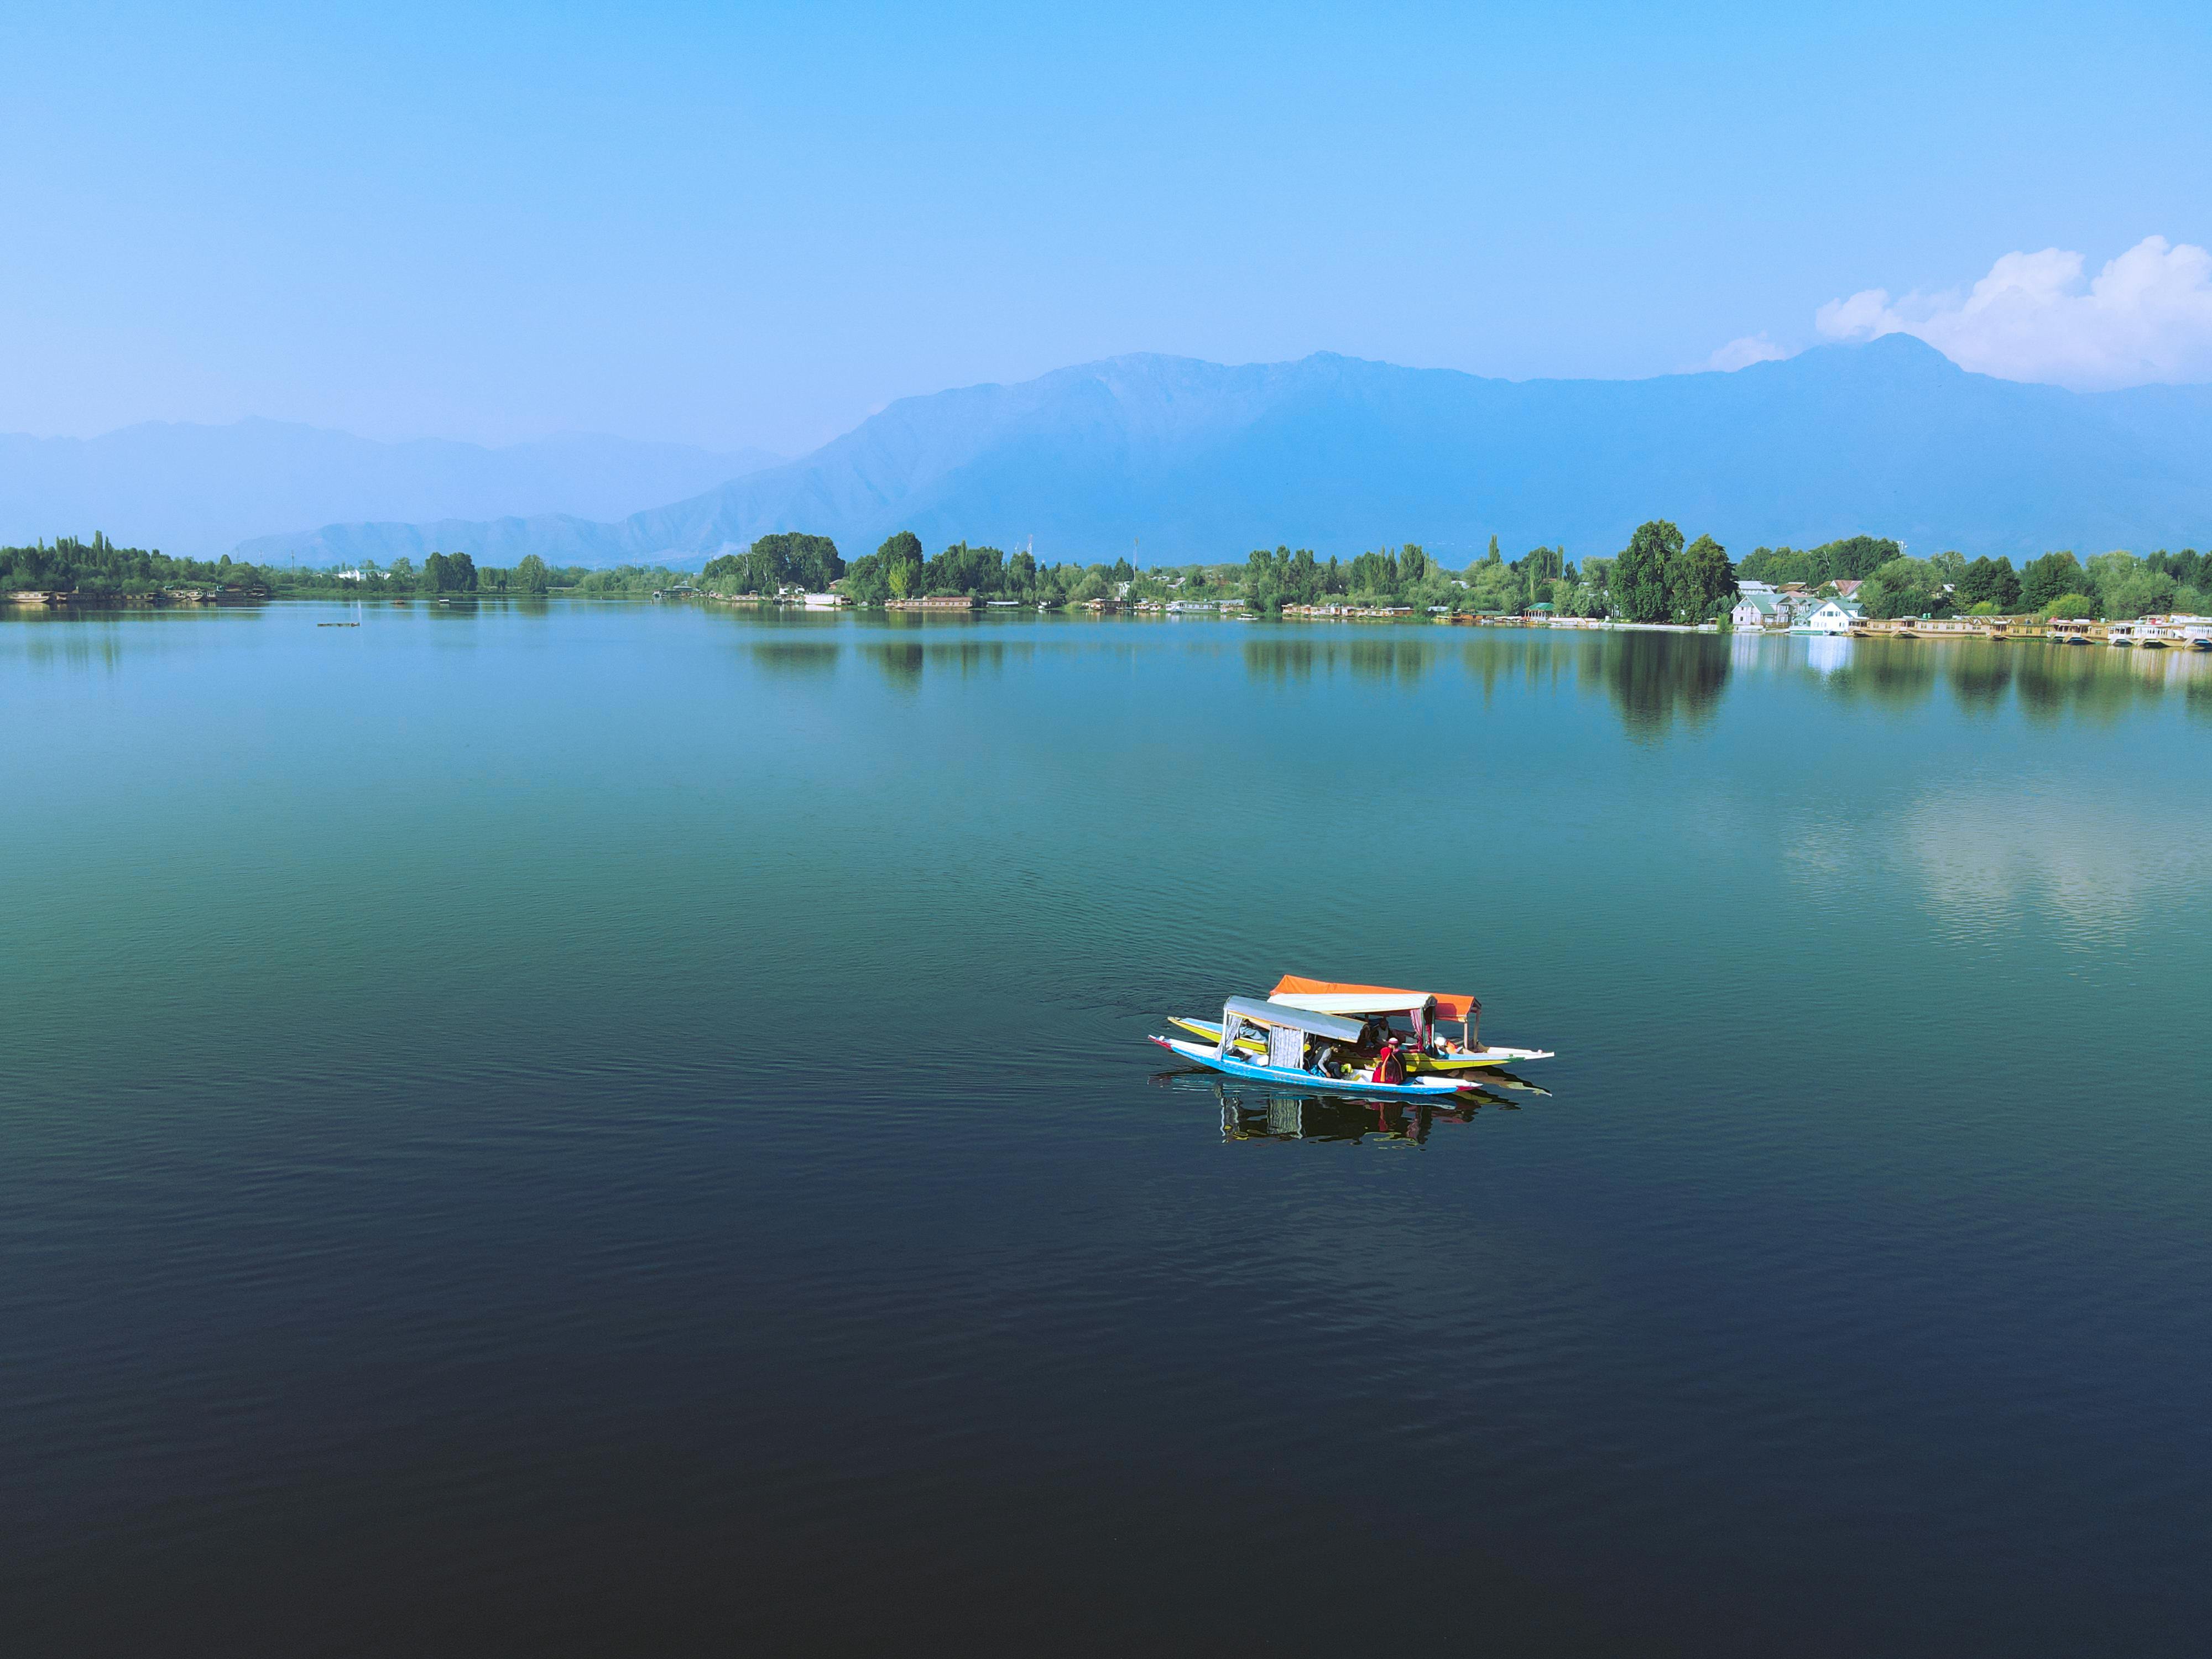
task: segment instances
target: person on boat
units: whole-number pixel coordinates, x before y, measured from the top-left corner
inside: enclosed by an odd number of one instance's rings
[[[1376,1083],[1402,1084],[1405,1079],[1405,1066],[1399,1051],[1400,1046],[1398,1037],[1393,1033],[1384,1041],[1369,1080]]]

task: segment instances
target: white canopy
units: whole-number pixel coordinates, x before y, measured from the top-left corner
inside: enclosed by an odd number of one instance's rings
[[[1428,1008],[1435,1000],[1430,994],[1368,993],[1279,993],[1268,998],[1272,1005],[1329,1014],[1361,1016],[1395,1013],[1416,1014]]]
[[[1315,1036],[1340,1042],[1356,1042],[1362,1034],[1362,1027],[1356,1021],[1334,1017],[1330,1012],[1303,1009],[1295,1004],[1239,997],[1228,1000],[1224,1009],[1224,1031],[1234,1017],[1256,1023],[1296,1029]]]

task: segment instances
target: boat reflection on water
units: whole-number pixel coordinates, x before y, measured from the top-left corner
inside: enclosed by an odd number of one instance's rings
[[[1358,1142],[1370,1139],[1419,1146],[1426,1142],[1435,1122],[1472,1123],[1477,1106],[1472,1101],[1440,1109],[1427,1103],[1333,1096],[1267,1095],[1247,1097],[1232,1096],[1223,1090],[1219,1104],[1222,1137],[1224,1141],[1291,1140]]]
[[[1163,1087],[1202,1090],[1215,1097],[1224,1141],[1297,1140],[1358,1143],[1366,1141],[1416,1146],[1425,1145],[1436,1124],[1471,1124],[1482,1107],[1518,1110],[1514,1102],[1487,1089],[1469,1088],[1435,1102],[1319,1093],[1287,1093],[1267,1090],[1241,1090],[1216,1082],[1199,1072],[1175,1071],[1157,1073],[1152,1081]]]

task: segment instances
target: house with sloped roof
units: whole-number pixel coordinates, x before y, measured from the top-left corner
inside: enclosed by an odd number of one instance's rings
[[[1792,632],[1828,635],[1846,635],[1864,618],[1864,608],[1854,603],[1838,599],[1831,599],[1823,602],[1792,626]]]
[[[1743,592],[1729,613],[1731,623],[1735,629],[1747,631],[1787,628],[1789,618],[1778,597],[1770,592]]]

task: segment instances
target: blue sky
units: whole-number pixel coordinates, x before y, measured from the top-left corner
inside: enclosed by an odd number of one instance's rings
[[[1798,349],[1829,335],[1908,327],[1992,372],[2089,384],[2212,377],[2211,283],[2186,258],[2212,238],[2212,7],[1108,6],[150,6],[90,3],[0,11],[0,429],[83,435],[140,419],[296,418],[385,437],[438,434],[499,442],[576,428],[799,453],[898,397],[1144,349],[1246,362],[1328,350],[1501,376],[1641,376]],[[1969,291],[2003,257],[2054,249],[2087,264],[2019,267],[2049,291],[2016,314],[1976,312]],[[2154,315],[2087,289],[2103,265],[2155,235]]]

